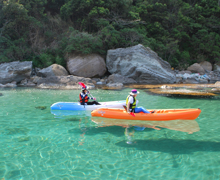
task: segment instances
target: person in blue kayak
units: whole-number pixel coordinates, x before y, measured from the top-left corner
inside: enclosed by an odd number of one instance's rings
[[[93,104],[98,105],[102,105],[96,101],[96,98],[92,97],[90,97],[87,95],[91,93],[87,90],[87,86],[83,86],[85,87],[82,87],[82,91],[79,95],[80,103],[82,105],[95,105]],[[89,99],[93,99],[94,101],[89,102]]]
[[[150,112],[144,108],[142,107],[137,107],[138,101],[136,98],[137,97],[137,93],[138,95],[139,93],[140,92],[135,89],[133,89],[128,96],[126,100],[126,108],[128,113],[132,112],[135,113],[139,113],[141,112],[150,114],[152,112]]]

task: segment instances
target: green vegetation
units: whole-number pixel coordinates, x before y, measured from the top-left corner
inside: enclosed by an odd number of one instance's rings
[[[22,61],[27,60],[33,61],[35,66],[40,67],[45,67],[57,63],[65,66],[65,62],[64,58],[66,54],[75,52],[86,54],[93,53],[106,54],[108,49],[123,48],[139,44],[147,45],[160,56],[174,67],[180,68],[204,60],[214,63],[220,60],[220,0],[114,0],[10,0],[0,0],[0,62],[8,62],[18,60]]]

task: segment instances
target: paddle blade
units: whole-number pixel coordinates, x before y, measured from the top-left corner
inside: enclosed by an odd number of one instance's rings
[[[79,81],[79,85],[81,85],[84,89],[86,87],[84,83],[80,82]]]

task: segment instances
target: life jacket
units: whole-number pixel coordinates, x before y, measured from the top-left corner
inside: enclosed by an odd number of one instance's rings
[[[129,100],[129,97],[131,96],[133,97],[134,101],[131,105],[131,102],[130,105],[129,109],[133,109],[132,110],[136,107],[136,97],[135,97],[131,95],[129,95],[128,96],[126,100],[126,108]]]
[[[87,103],[89,99],[88,95],[84,96],[86,97],[84,98],[81,97],[81,92],[79,95],[80,103],[82,104]]]

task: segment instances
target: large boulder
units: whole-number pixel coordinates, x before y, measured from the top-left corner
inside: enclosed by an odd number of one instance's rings
[[[45,77],[56,76],[68,76],[68,73],[66,69],[62,66],[57,64],[54,64],[37,72],[37,75],[41,77]]]
[[[214,65],[214,70],[218,72],[220,72],[220,62],[219,62],[215,64]]]
[[[163,60],[153,51],[149,48],[146,48],[142,45],[140,44],[135,46],[127,48],[121,48],[113,50],[108,50],[107,55],[106,63],[107,65],[108,71],[113,74],[119,74],[126,77],[134,79],[137,83],[159,84],[162,83],[175,83],[176,79],[174,71],[171,70],[171,67],[169,63]]]
[[[115,83],[130,84],[136,84],[137,83],[134,79],[130,78],[117,74],[113,74],[109,76],[107,80],[107,83]]]
[[[188,67],[187,70],[192,72],[193,73],[198,73],[203,75],[204,73],[205,75],[205,70],[204,69],[200,64],[196,63],[194,63],[194,64]]]
[[[89,78],[80,77],[76,76],[68,75],[70,76],[52,76],[44,78],[39,79],[37,82],[37,86],[38,88],[49,89],[81,89],[81,86],[77,83],[79,82],[83,82],[88,88],[89,89],[93,89],[95,87],[91,79]]]
[[[100,55],[96,54],[82,55],[83,54],[78,55],[74,54],[69,57],[67,61],[67,68],[70,74],[73,75],[77,76],[90,78],[95,77],[101,77],[105,74],[106,70],[106,65],[104,60]]]
[[[32,62],[30,61],[18,62],[20,61],[13,61],[15,62],[5,63],[0,64],[0,84],[5,84],[13,82],[11,81],[19,82],[23,80],[23,79],[30,78],[32,70]]]
[[[208,71],[212,71],[212,64],[211,63],[207,61],[202,61],[204,62],[199,63],[202,67],[204,70]]]

